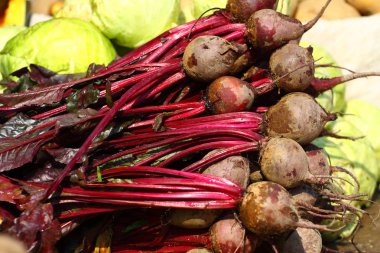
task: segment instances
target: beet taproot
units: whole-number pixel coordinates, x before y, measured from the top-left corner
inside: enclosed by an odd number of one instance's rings
[[[245,253],[254,252],[256,248],[260,245],[260,239],[248,231],[234,218],[224,218],[214,223],[210,230],[210,235],[213,249],[215,253]]]
[[[222,76],[231,74],[236,68],[235,63],[247,50],[247,46],[226,40],[217,36],[205,35],[196,38],[187,45],[183,55],[183,67],[187,75],[196,80],[204,82],[210,82]]]
[[[290,43],[276,50],[271,56],[269,62],[269,68],[274,80],[277,80],[276,84],[278,88],[287,92],[302,91],[306,90],[310,85],[314,77],[315,70],[314,61],[311,48],[304,48],[299,46],[295,44]]]
[[[218,114],[232,112],[246,111],[250,110],[253,104],[256,95],[254,90],[252,86],[248,83],[236,77],[232,76],[223,76],[213,81],[208,87],[206,94],[206,104],[214,114]]]
[[[309,143],[319,136],[323,130],[326,123],[329,121],[336,119],[336,115],[327,113],[315,100],[313,97],[305,93],[297,92],[290,93],[281,98],[279,102],[269,108],[266,114],[265,125],[266,123],[265,131],[267,136],[276,137],[284,137],[292,139],[303,145]]]

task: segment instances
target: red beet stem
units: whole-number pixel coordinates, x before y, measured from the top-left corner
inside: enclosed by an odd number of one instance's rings
[[[359,78],[361,78],[373,76],[380,76],[380,72],[364,72],[360,73],[353,73],[337,77],[326,79],[313,78],[311,85],[317,92],[322,92],[331,89],[335,86],[341,83],[345,82]]]
[[[200,144],[205,143],[216,141],[241,141],[240,139],[228,137],[217,137],[215,138],[210,138],[193,140],[189,142],[187,142],[183,144],[177,145],[173,147],[170,146],[166,149],[150,156],[150,157],[144,159],[136,163],[135,165],[138,166],[146,165],[150,163],[171,153],[175,153],[177,151],[182,149],[187,148],[190,146],[195,146]]]
[[[216,142],[211,142],[197,145],[184,150],[180,151],[176,153],[172,156],[157,165],[161,167],[166,167],[170,164],[184,157],[186,157],[197,152],[205,150],[209,150],[223,148],[228,148],[233,147],[237,145],[241,145],[247,143],[246,141],[214,141]]]
[[[184,119],[193,117],[202,113],[206,111],[206,109],[203,102],[202,102],[201,106],[197,107],[199,108],[194,108],[191,110],[175,115],[167,118],[165,122],[169,122],[173,121],[182,120]]]
[[[160,201],[167,201],[175,200],[173,201],[192,200],[210,200],[214,201],[223,200],[231,200],[232,196],[226,194],[221,192],[206,191],[172,192],[142,192],[136,191],[132,192],[122,191],[108,191],[90,190],[86,190],[79,188],[63,188],[62,192],[64,192],[60,198],[67,199],[77,199],[78,197],[82,199],[85,198],[90,202],[94,199],[126,200],[137,200]]]
[[[137,184],[133,179],[132,182],[122,183],[107,183],[103,184],[97,183],[87,183],[87,184],[83,186],[87,189],[91,189],[110,188],[108,189],[117,188],[127,188],[144,189],[165,191],[201,191],[205,189],[198,187],[185,186],[179,185],[180,186],[175,185],[175,183],[182,184],[186,184],[190,185],[194,182],[192,180],[180,179],[169,185],[150,184],[148,183],[148,179],[146,184],[139,183]],[[162,177],[160,180],[162,181]],[[151,178],[154,179],[156,178]]]
[[[134,147],[117,153],[109,156],[105,158],[94,163],[95,167],[115,159],[129,154],[133,154],[144,151],[154,148],[178,142],[179,141],[195,138],[211,136],[216,136],[220,135],[225,137],[227,136],[234,137],[238,137],[242,140],[251,141],[256,141],[261,140],[262,136],[252,131],[247,131],[235,129],[211,129],[206,127],[199,129],[195,132],[194,128],[191,127],[187,129],[172,130],[159,133],[143,134],[138,135],[134,136],[130,136],[117,140],[107,142],[116,148],[120,148],[124,146],[116,143],[121,143],[125,142],[127,146],[131,145],[130,141],[134,140],[132,139],[144,140],[148,143],[146,145]],[[169,136],[171,135],[175,136],[171,138],[166,138],[162,140],[153,142],[148,138],[153,137],[162,137]],[[141,141],[140,145],[144,143]],[[133,143],[134,145],[137,143]]]
[[[98,135],[108,124],[111,121],[118,111],[130,98],[142,93],[143,92],[148,89],[147,84],[148,84],[160,77],[164,74],[166,74],[178,71],[180,67],[180,64],[173,64],[163,68],[158,72],[152,75],[146,79],[141,81],[124,93],[120,99],[116,101],[114,105],[105,115],[99,123],[87,138],[73,158],[66,166],[63,171],[58,177],[52,184],[46,192],[45,199],[49,197],[53,193],[56,191],[60,184],[67,175],[73,168],[77,162],[87,151],[93,141]]]
[[[182,171],[191,172],[195,172],[224,158],[244,152],[253,151],[257,151],[258,149],[258,144],[254,142],[250,143],[248,143],[240,145],[237,145],[233,147],[224,149],[217,152],[188,166],[183,169],[182,170]]]
[[[237,199],[221,200],[212,200],[212,196],[209,195],[210,199],[206,200],[189,200],[169,201],[161,200],[163,201],[141,200],[133,200],[111,199],[101,199],[103,198],[98,199],[96,198],[90,199],[86,197],[78,197],[74,198],[78,201],[95,204],[109,204],[118,205],[126,207],[138,207],[145,208],[143,207],[151,208],[155,207],[156,208],[186,208],[206,210],[217,209],[229,209],[236,208],[237,203]]]
[[[119,115],[124,116],[134,114],[144,113],[163,112],[182,109],[197,108],[203,105],[203,102],[182,102],[180,103],[176,103],[164,105],[151,106],[147,106],[138,108],[132,108],[128,110],[124,109],[124,107],[119,111],[121,111]]]
[[[209,175],[205,175],[196,173],[191,173],[183,171],[179,171],[165,168],[149,166],[133,166],[129,167],[120,167],[106,170],[102,172],[103,177],[107,177],[141,175],[156,175],[168,177],[178,177],[190,179],[200,182],[203,182],[209,184],[207,187],[214,187],[213,185],[221,186],[224,187],[224,192],[228,191],[233,192],[237,194],[241,194],[242,190],[239,186],[228,180],[222,178]],[[171,182],[168,178],[166,183]]]

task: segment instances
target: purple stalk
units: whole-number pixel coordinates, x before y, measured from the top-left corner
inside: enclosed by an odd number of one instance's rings
[[[206,158],[200,160],[182,169],[182,171],[190,172],[194,172],[198,171],[202,168],[203,168],[229,156],[235,155],[244,152],[253,151],[257,151],[258,149],[258,144],[256,143],[246,143],[248,144],[244,144],[221,150],[211,155]]]
[[[165,122],[169,122],[173,121],[182,120],[188,118],[193,117],[202,113],[205,112],[206,108],[205,109],[204,103],[197,108],[195,108],[189,111],[181,113],[177,115],[172,116],[166,119]]]
[[[149,178],[151,179],[137,180],[138,184],[134,178],[130,180],[126,183],[107,183],[103,184],[99,183],[87,183],[83,187],[93,189],[109,188],[110,189],[115,188],[121,189],[119,188],[143,189],[165,191],[200,191],[204,190],[204,187],[197,187],[193,186],[195,181],[186,179],[170,179],[167,185],[161,185],[162,181],[165,181],[161,178]],[[190,185],[188,186],[182,186],[184,185]],[[156,184],[152,183],[156,182]]]
[[[145,113],[164,112],[169,111],[182,109],[197,108],[204,104],[202,103],[204,102],[183,102],[179,103],[175,103],[166,105],[148,106],[137,108],[132,108],[128,110],[124,109],[124,106],[120,111],[120,116],[125,116],[133,114]]]
[[[218,185],[224,188],[223,189],[222,192],[234,192],[237,194],[241,194],[242,190],[239,186],[228,180],[222,178],[209,175],[204,175],[196,173],[192,173],[183,171],[179,171],[165,168],[149,166],[133,166],[129,167],[120,167],[106,170],[101,173],[105,177],[131,176],[152,175],[170,177],[177,177],[191,179],[199,182],[203,182],[210,185],[206,187],[215,187],[212,185]]]
[[[247,141],[214,141],[216,142],[211,142],[207,143],[194,145],[191,147],[187,149],[181,151],[177,153],[160,163],[156,166],[162,167],[166,167],[170,164],[189,155],[193,154],[200,151],[216,149],[225,148],[229,148],[247,143]]]
[[[206,210],[215,209],[229,209],[236,208],[237,200],[233,199],[225,200],[217,200],[219,201],[211,200],[194,200],[186,201],[188,200],[174,201],[162,201],[140,200],[130,200],[108,199],[89,199],[86,197],[76,197],[75,199],[78,201],[90,203],[95,204],[95,203],[100,204],[109,204],[118,205],[126,207],[145,207],[150,208],[154,207],[159,208],[186,208]],[[209,195],[210,199],[213,199],[213,195]]]
[[[261,139],[261,136],[251,131],[238,130],[230,129],[201,129],[195,133],[193,128],[182,130],[176,130],[168,131],[160,133],[152,134],[145,135],[145,136],[150,137],[150,136],[154,137],[163,136],[178,135],[171,138],[167,138],[159,141],[153,142],[150,139],[146,140],[147,145],[132,148],[122,151],[95,162],[93,165],[94,167],[98,166],[115,159],[129,154],[132,154],[154,148],[174,143],[184,140],[194,138],[198,138],[204,136],[214,136],[218,135],[227,136],[234,136],[239,137],[248,141],[256,141]],[[121,140],[117,140],[108,142],[112,147],[119,148],[131,145],[130,141],[134,139],[140,140],[145,140],[142,134],[141,135],[131,136],[126,137]],[[122,145],[124,141],[127,145]],[[121,143],[116,145],[116,142]],[[141,141],[140,146],[143,142]]]
[[[380,76],[380,72],[363,72],[361,73],[352,73],[345,75],[342,76],[325,79],[314,78],[311,83],[311,87],[318,92],[322,92],[331,89],[335,86],[341,83],[342,83],[359,78],[361,78],[373,76]]]
[[[180,64],[174,64],[169,66],[161,68],[161,71],[157,72],[144,80],[141,81],[132,87],[122,95],[119,100],[115,102],[114,106],[108,111],[99,123],[87,138],[73,158],[66,166],[61,174],[52,184],[48,189],[44,198],[48,198],[53,193],[56,191],[62,181],[73,168],[75,165],[87,151],[90,146],[94,140],[108,124],[113,118],[121,107],[130,99],[135,96],[144,92],[148,89],[147,84],[148,84],[165,74],[167,74],[178,71],[180,67]]]
[[[152,155],[149,157],[140,161],[135,164],[136,166],[140,166],[145,165],[154,161],[166,155],[171,153],[175,153],[178,150],[189,147],[190,146],[194,146],[205,143],[216,141],[241,141],[241,140],[237,138],[225,137],[216,137],[216,138],[196,139],[189,142],[187,142],[183,144],[174,146],[175,147],[170,147],[170,146],[164,150]]]
[[[144,102],[148,99],[152,97],[157,94],[163,90],[184,79],[187,76],[182,72],[178,72],[165,79],[164,81],[157,85],[153,87],[153,89],[138,97],[136,100],[132,101],[123,107],[124,110],[127,109],[131,108]]]
[[[122,200],[143,200],[156,201],[173,200],[177,201],[184,200],[230,200],[231,196],[221,192],[203,191],[166,192],[162,193],[158,192],[140,192],[112,191],[86,190],[78,188],[63,188],[63,194],[59,197],[65,199],[70,199],[85,198],[90,201],[93,199],[103,199],[103,198],[115,200],[121,199]]]

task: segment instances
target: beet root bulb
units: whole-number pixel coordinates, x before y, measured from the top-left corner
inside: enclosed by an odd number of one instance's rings
[[[246,228],[257,235],[263,236],[267,236],[279,234],[295,229],[298,226],[299,216],[296,208],[293,204],[291,195],[287,192],[285,188],[278,184],[268,181],[264,181],[251,184],[248,188],[246,193],[239,208],[240,218]]]
[[[314,60],[311,52],[312,50],[298,46],[297,44],[287,44],[274,52],[271,56],[269,63],[271,72],[274,78],[279,89],[285,90],[287,92],[303,91],[307,89],[310,85],[314,77]]]
[[[236,62],[247,50],[247,46],[228,41],[218,36],[205,35],[196,38],[188,44],[184,52],[183,59],[183,66],[187,75],[196,80],[204,82],[210,82],[222,76],[230,74],[236,69]]]
[[[335,120],[336,116],[333,114],[329,114],[317,103],[313,97],[305,93],[296,92],[288,94],[281,98],[279,102],[278,102],[267,111],[265,123],[266,124],[265,129],[267,136],[274,137],[284,137],[292,139],[303,145],[309,143],[319,136],[322,132],[326,123],[331,120]]]
[[[245,253],[254,252],[260,243],[258,237],[247,231],[242,226],[236,219],[232,218],[226,218],[216,222],[211,228],[210,232],[212,247],[215,253]]]
[[[321,235],[319,231],[315,229],[305,228],[298,228],[291,233],[284,243],[281,252],[294,253],[320,253],[322,250],[322,239]]]
[[[247,111],[251,108],[255,98],[255,92],[249,83],[232,76],[223,76],[213,81],[209,86],[207,90],[206,97],[206,103],[210,109],[214,114],[219,114],[232,112]]]
[[[310,176],[308,168],[308,160],[306,154],[300,144],[291,139],[285,138],[272,138],[266,142],[261,150],[260,157],[260,164],[263,175],[269,180],[279,184],[286,188],[293,188],[303,183]]]
[[[254,13],[248,20],[246,25],[247,27],[247,35],[248,39],[254,48],[260,49],[268,52],[280,47],[292,40],[296,40],[300,38],[304,33],[304,29],[302,23],[298,20],[282,14],[271,9],[263,9]]]

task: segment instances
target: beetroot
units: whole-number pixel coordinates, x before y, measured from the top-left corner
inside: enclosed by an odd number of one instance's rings
[[[302,203],[300,202],[306,203],[311,206],[314,206],[317,202],[320,196],[316,191],[311,188],[312,187],[306,184],[301,184],[301,185],[292,189],[289,189],[289,193],[293,196],[292,197],[296,204],[297,202],[300,203]]]
[[[301,184],[300,186],[290,189],[289,188],[289,192],[292,196],[294,203],[295,203],[300,206],[305,206],[310,207],[319,206],[320,204],[321,195],[316,192],[312,187],[307,184]],[[314,217],[306,211],[309,211],[307,210],[301,210],[303,209],[299,210],[299,214],[303,219],[307,219],[312,220]]]
[[[276,5],[277,1],[275,0],[228,0],[226,7],[227,11],[229,11],[238,22],[246,22],[251,15],[257,11],[263,9],[274,9]]]
[[[246,24],[247,28],[247,36],[254,48],[260,49],[266,51],[271,51],[293,40],[299,40],[305,32],[315,24],[322,14],[331,0],[327,0],[326,4],[315,18],[308,23],[304,25],[298,20],[282,14],[272,9],[265,9],[259,10],[252,14],[250,18],[248,19]]]
[[[297,186],[304,182],[311,177],[308,168],[308,162],[307,157],[302,147],[298,143],[293,140],[285,138],[271,138],[268,142],[263,145],[264,146],[261,150],[260,155],[260,164],[263,175],[269,180],[279,184],[286,188],[292,188]]]
[[[299,91],[303,91],[308,88],[312,81],[314,77],[314,60],[312,55],[311,48],[305,48],[301,47],[296,44],[287,44],[274,52],[270,58],[269,64],[271,73],[276,81],[276,83],[279,89],[283,89],[287,92]]]
[[[265,178],[279,184],[288,189],[298,186],[303,183],[326,186],[330,185],[330,180],[336,178],[344,181],[350,183],[348,180],[330,175],[331,170],[326,157],[323,151],[319,150],[308,155],[301,146],[295,141],[291,139],[275,137],[266,141],[265,139],[262,143],[260,154],[260,161],[261,171]],[[352,174],[347,171],[348,174],[357,182],[356,178]],[[346,171],[345,169],[341,168],[341,171]]]
[[[250,165],[248,159],[241,156],[231,156],[211,165],[206,169],[204,170],[202,174],[211,175],[227,179],[238,185],[243,189],[247,188],[249,178],[250,170]]]
[[[205,35],[196,38],[188,44],[183,55],[183,66],[187,75],[196,80],[204,82],[209,82],[214,80],[219,77],[230,74],[236,68],[235,63],[247,50],[247,46],[228,41],[220,37],[216,36]]]
[[[280,185],[272,182],[264,181],[252,184],[248,187],[247,191],[239,208],[240,218],[247,229],[256,234],[261,236],[265,236],[279,234],[295,229],[299,220],[297,209],[293,204],[290,194]]]
[[[335,120],[336,116],[329,114],[317,103],[313,97],[304,93],[296,92],[288,94],[281,98],[281,100],[269,109],[266,114],[266,126],[265,131],[268,136],[277,137],[284,137],[292,139],[301,144],[308,144],[320,135],[323,130],[326,123],[331,120]]]
[[[317,210],[322,212],[325,210],[318,209],[311,206],[302,206],[294,201],[292,197],[286,189],[280,185],[269,181],[263,181],[261,182],[253,183],[248,188],[239,207],[240,218],[245,227],[250,231],[262,237],[266,237],[274,235],[286,233],[299,227],[308,228],[313,228],[328,231],[334,231],[323,225],[319,225],[304,221],[300,219],[298,208],[302,207],[302,208],[310,210]],[[315,214],[319,217],[334,219],[334,218],[338,219],[342,217],[336,216],[321,215]]]
[[[213,81],[209,86],[207,90],[206,97],[206,103],[212,112],[215,114],[225,113],[230,112],[247,111],[251,108],[255,98],[255,92],[249,83],[232,76],[223,76]]]
[[[260,241],[258,237],[247,231],[242,226],[236,219],[232,218],[226,218],[216,222],[211,228],[210,232],[212,247],[215,253],[245,253],[254,252],[259,245]]]
[[[316,176],[328,176],[331,174],[331,170],[327,154],[324,150],[310,145],[305,151],[308,159],[309,169],[310,173]],[[318,179],[320,183],[326,184],[329,179],[329,178],[320,177],[319,179]]]
[[[292,232],[286,239],[281,248],[281,252],[292,253],[320,253],[322,250],[322,239],[321,235],[319,231],[315,229],[305,228],[298,228]]]
[[[227,179],[234,183],[238,185],[243,189],[247,187],[249,178],[250,168],[249,164],[249,160],[241,156],[231,156],[226,158],[207,167],[202,173],[203,174],[215,176],[219,178]],[[190,229],[199,229],[206,228],[210,227],[220,214],[220,210],[203,210],[181,209],[171,209],[169,216],[169,223],[178,227]],[[205,155],[205,159],[206,158],[219,151],[218,150],[214,150]]]

